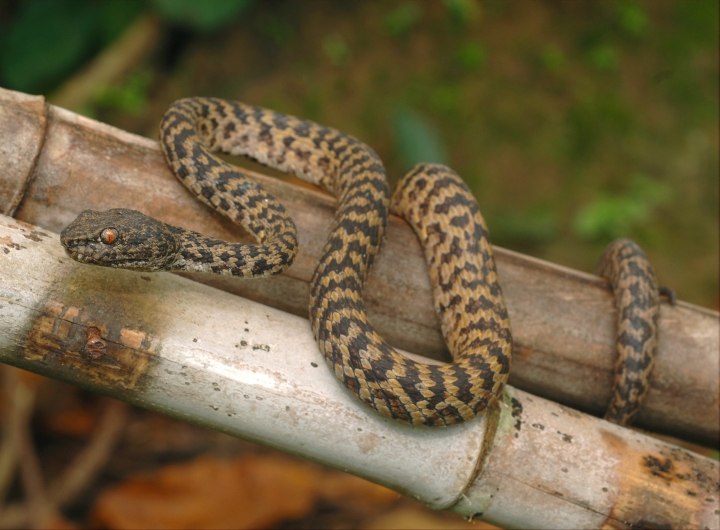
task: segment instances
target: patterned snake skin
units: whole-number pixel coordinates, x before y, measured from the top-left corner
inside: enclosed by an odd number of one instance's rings
[[[512,351],[511,331],[485,224],[470,190],[452,170],[441,165],[419,164],[405,176],[389,204],[384,167],[371,148],[347,134],[318,124],[254,106],[210,98],[191,98],[178,101],[165,114],[159,131],[168,163],[182,183],[204,202],[249,230],[257,238],[257,245],[233,244],[159,222],[133,210],[85,211],[62,232],[61,241],[69,255],[80,262],[144,271],[180,270],[248,277],[265,276],[281,272],[291,264],[297,250],[296,228],[281,204],[236,168],[212,156],[213,151],[245,156],[320,186],[338,198],[337,213],[311,284],[310,317],[313,333],[330,368],[353,394],[383,415],[415,425],[443,426],[467,421],[480,413],[500,397],[509,374]],[[362,297],[362,287],[383,237],[389,207],[408,221],[423,244],[442,332],[455,361],[442,366],[421,364],[397,353],[376,333],[368,321]],[[613,410],[629,410],[647,388],[646,376],[637,376],[639,362],[622,372],[621,386],[613,403]],[[620,266],[609,257],[607,275],[616,287],[630,285],[622,294],[634,290],[633,255]],[[625,332],[621,354],[627,359],[645,359],[645,353],[635,353],[632,330]],[[629,330],[645,315],[644,310],[627,309],[631,322],[620,324]]]
[[[629,239],[618,239],[607,246],[597,265],[596,274],[605,278],[610,282],[615,297],[617,314],[616,327],[616,342],[617,356],[615,368],[614,393],[605,415],[606,420],[622,425],[631,423],[650,387],[649,379],[657,348],[657,342],[660,299],[657,281],[652,267],[640,247]]]

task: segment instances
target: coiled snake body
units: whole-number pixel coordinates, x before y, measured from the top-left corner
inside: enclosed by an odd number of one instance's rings
[[[205,203],[245,227],[258,240],[256,245],[233,244],[159,222],[133,210],[85,211],[62,232],[61,240],[69,255],[80,262],[146,271],[181,270],[253,277],[278,273],[290,266],[297,250],[296,228],[281,204],[236,168],[211,155],[212,150],[244,156],[316,184],[338,198],[337,213],[310,287],[310,317],[313,333],[327,362],[338,378],[358,398],[386,416],[415,425],[449,425],[472,419],[499,398],[508,378],[512,351],[511,331],[485,224],[470,190],[450,168],[422,163],[407,173],[390,202],[384,169],[376,154],[367,145],[335,129],[254,106],[211,98],[191,98],[178,101],[165,114],[160,130],[161,142],[170,166],[181,181]],[[362,296],[363,284],[382,240],[389,208],[409,222],[423,244],[441,328],[454,361],[441,366],[418,363],[397,353],[374,331],[367,318]],[[635,385],[627,393],[616,392],[615,409],[622,410],[637,405],[648,382],[641,377],[637,385],[635,366],[622,377]],[[615,268],[620,261],[608,258],[608,274],[617,286],[637,278]],[[623,356],[636,357],[634,345],[627,341]],[[629,311],[653,322],[653,315]],[[633,319],[624,336],[631,337]],[[643,352],[638,365],[648,362]]]
[[[639,246],[629,239],[618,239],[607,246],[597,265],[596,273],[609,281],[612,287],[616,303],[616,344],[617,356],[615,365],[614,388],[613,396],[605,414],[605,420],[622,425],[629,424],[635,416],[650,387],[649,379],[657,348],[659,310],[660,306],[659,289],[653,268]],[[674,293],[669,296],[674,304]]]

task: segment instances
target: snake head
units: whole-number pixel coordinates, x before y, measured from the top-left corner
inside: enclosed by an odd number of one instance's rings
[[[79,262],[111,267],[145,271],[169,270],[177,255],[179,248],[178,242],[170,226],[147,216],[137,211],[119,208],[101,212],[89,210],[83,212],[63,230],[60,237],[61,243],[70,257]]]

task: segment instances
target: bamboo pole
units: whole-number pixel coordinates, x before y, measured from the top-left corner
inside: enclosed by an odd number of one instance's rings
[[[56,234],[0,215],[0,361],[141,406],[314,460],[387,486],[438,509],[449,509],[469,518],[483,519],[505,527],[540,528],[709,528],[716,524],[720,500],[717,486],[719,463],[631,430],[627,430],[508,386],[503,401],[477,420],[452,428],[412,428],[381,416],[352,397],[328,369],[314,341],[307,320],[171,274],[148,274],[81,265],[64,256]]]
[[[0,182],[0,211],[59,233],[82,209],[134,208],[173,224],[231,240],[244,240],[236,226],[205,208],[176,181],[167,167],[156,143],[44,103],[43,99],[0,89],[0,156],[4,169]],[[515,357],[510,382],[517,387],[593,414],[601,414],[610,398],[614,349],[614,304],[609,286],[600,278],[496,247],[497,263],[515,338]],[[639,427],[710,445],[717,445],[720,420],[720,377],[718,373],[720,337],[719,313],[681,302],[674,306],[661,306],[659,353],[649,394],[636,422]],[[371,321],[392,345],[437,359],[448,360],[433,307],[424,259],[414,235],[404,222],[391,216],[387,236],[364,293]],[[303,317],[307,317],[308,285],[334,214],[334,200],[325,194],[255,173],[251,174],[284,204],[299,228],[300,250],[294,265],[284,274],[269,279],[246,281],[195,275],[193,279]]]

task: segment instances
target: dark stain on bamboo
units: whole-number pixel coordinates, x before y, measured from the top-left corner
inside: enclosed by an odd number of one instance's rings
[[[600,430],[601,435],[611,452],[618,456],[617,483],[612,486],[617,491],[612,509],[602,528],[662,529],[667,528],[700,528],[697,517],[709,511],[718,514],[718,495],[720,491],[720,484],[712,462],[708,459],[676,447],[659,445],[657,451],[638,451],[611,430]],[[647,510],[652,507],[652,514]]]
[[[39,372],[51,373],[56,377],[78,385],[105,388],[114,395],[128,391],[138,391],[142,386],[142,377],[147,371],[152,359],[156,343],[146,333],[118,325],[111,319],[99,321],[77,306],[51,301],[46,304],[45,309],[34,322],[18,354],[23,358],[20,364],[25,365],[30,361]]]
[[[522,414],[523,408],[522,403],[514,397],[510,399],[512,411],[511,412],[512,417],[516,419],[514,426],[515,430],[514,437],[518,439],[522,423]]]
[[[101,332],[97,327],[92,326],[86,329],[87,336],[87,340],[85,345],[84,352],[90,359],[99,359],[107,354],[107,342],[103,340]]]
[[[643,459],[646,469],[654,476],[662,478],[669,483],[672,481],[673,462],[670,459],[666,458],[662,461],[654,455],[646,455]],[[678,478],[684,475],[677,474]]]

